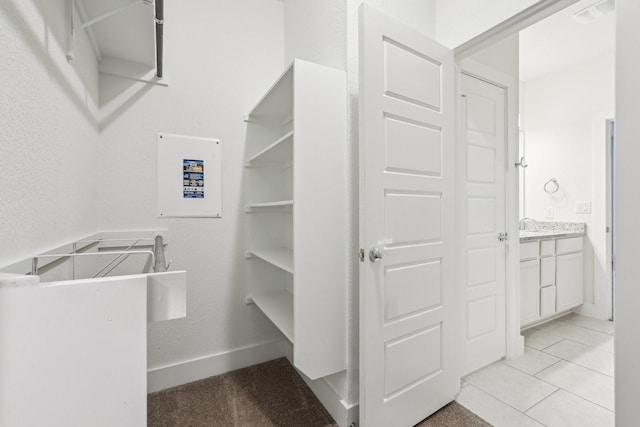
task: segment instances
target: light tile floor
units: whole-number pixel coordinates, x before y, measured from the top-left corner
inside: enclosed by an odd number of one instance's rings
[[[456,401],[497,427],[532,426],[562,427],[579,426],[601,427],[614,426],[614,367],[613,346],[614,323],[578,315],[573,313],[523,332],[525,340],[525,354],[516,360],[497,362],[471,374],[464,378],[462,389]]]

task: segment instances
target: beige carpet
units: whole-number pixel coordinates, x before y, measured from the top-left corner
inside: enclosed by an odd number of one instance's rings
[[[283,358],[148,395],[148,427],[155,427],[289,427],[323,427],[336,426],[335,422],[323,407],[286,359]],[[482,427],[490,425],[457,403],[453,402],[417,425],[421,427]]]

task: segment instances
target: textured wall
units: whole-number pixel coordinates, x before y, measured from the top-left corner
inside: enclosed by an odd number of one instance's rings
[[[285,10],[285,65],[289,64],[294,57],[340,69],[346,69],[346,0],[324,0],[320,2],[316,0],[284,0]]]
[[[94,232],[97,228],[96,195],[98,176],[95,163],[99,136],[95,118],[98,88],[97,64],[84,34],[79,31],[76,42],[76,59],[72,64],[66,61],[64,47],[66,18],[63,0],[5,0],[0,3],[0,73],[2,77],[0,87],[0,265],[5,265]]]
[[[283,70],[283,4],[276,0],[227,0],[214,2],[199,0],[190,2],[188,7],[181,2],[166,2],[165,61],[169,87],[147,86],[128,82],[103,75],[101,81],[103,93],[122,93],[125,85],[136,93],[125,106],[106,121],[101,134],[99,199],[100,227],[104,229],[168,227],[170,240],[167,258],[173,260],[172,269],[188,270],[187,315],[185,319],[150,325],[148,340],[150,369],[232,350],[281,336],[256,307],[244,303],[244,261],[242,183],[245,127],[243,117]],[[156,219],[156,136],[157,132],[221,138],[223,142],[223,219]]]

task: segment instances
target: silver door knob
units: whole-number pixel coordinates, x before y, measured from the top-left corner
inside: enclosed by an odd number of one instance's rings
[[[508,240],[508,233],[504,232],[500,232],[498,235],[498,240],[502,242]]]
[[[371,249],[369,253],[369,257],[370,261],[375,263],[376,262],[380,261],[383,257],[384,256],[383,251],[382,249],[376,247]]]

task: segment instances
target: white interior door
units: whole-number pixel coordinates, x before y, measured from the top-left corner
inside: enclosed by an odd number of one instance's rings
[[[360,6],[360,234],[364,255],[360,273],[360,424],[368,426],[412,426],[452,400],[460,387],[454,347],[456,343],[455,321],[454,250],[454,200],[453,53],[427,37],[366,6]]]
[[[505,237],[500,238],[500,234],[506,231],[505,204],[505,187],[506,167],[505,160],[506,138],[506,92],[504,88],[463,73],[460,82],[462,112],[461,117],[462,139],[460,147],[458,171],[462,179],[459,197],[460,202],[460,229],[463,233],[459,250],[460,271],[465,277],[459,277],[459,281],[465,284],[464,335],[464,374],[477,370],[505,356],[506,350],[506,308],[505,304],[506,244]]]

